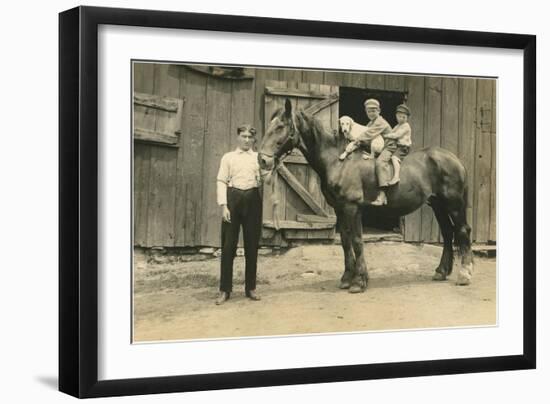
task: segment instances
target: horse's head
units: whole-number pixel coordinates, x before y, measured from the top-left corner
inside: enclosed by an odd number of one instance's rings
[[[265,170],[272,170],[278,162],[282,158],[300,144],[300,137],[297,126],[295,113],[292,109],[292,105],[289,99],[285,99],[285,106],[274,113],[261,143],[258,154],[258,159],[260,167]]]

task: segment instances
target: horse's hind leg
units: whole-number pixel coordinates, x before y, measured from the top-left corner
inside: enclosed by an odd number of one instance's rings
[[[463,206],[450,212],[450,216],[454,223],[455,239],[455,243],[458,247],[459,254],[461,258],[461,265],[459,273],[457,276],[456,285],[468,285],[471,281],[473,270],[473,254],[471,248],[471,242],[470,237],[471,229],[466,220],[466,214],[465,201]]]
[[[443,203],[437,199],[431,201],[431,205],[441,230],[444,243],[443,251],[439,266],[436,268],[435,273],[432,279],[438,281],[442,281],[446,280],[447,276],[451,274],[453,267],[453,262],[454,258],[453,253],[453,225],[445,207]]]

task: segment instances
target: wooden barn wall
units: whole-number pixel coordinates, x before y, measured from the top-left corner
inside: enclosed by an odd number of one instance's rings
[[[496,239],[495,183],[496,121],[495,116],[496,84],[495,80],[386,75],[375,74],[263,69],[246,69],[246,73],[255,77],[250,80],[231,80],[217,78],[179,66],[156,64],[136,64],[134,73],[135,91],[185,99],[179,148],[172,148],[135,142],[134,175],[134,218],[135,244],[141,246],[219,246],[220,214],[217,206],[215,177],[221,156],[236,146],[236,127],[242,122],[252,122],[257,129],[264,128],[264,87],[267,80],[334,85],[408,92],[408,104],[413,112],[410,121],[413,129],[413,150],[430,145],[440,145],[458,154],[468,170],[470,191],[467,215],[472,228],[472,239],[478,243]],[[404,237],[406,241],[439,241],[440,235],[436,221],[428,206],[404,218]]]

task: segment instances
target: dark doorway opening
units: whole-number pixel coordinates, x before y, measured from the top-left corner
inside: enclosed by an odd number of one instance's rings
[[[405,101],[406,93],[397,91],[392,91],[369,89],[364,89],[353,87],[340,87],[339,94],[339,116],[348,115],[355,121],[365,126],[368,122],[368,118],[363,104],[368,98],[375,98],[380,102],[381,108],[381,114],[392,127],[396,125],[395,110],[397,106]],[[373,208],[368,207],[364,209],[362,218],[363,226],[380,230],[391,231],[400,227],[400,216],[382,215]]]

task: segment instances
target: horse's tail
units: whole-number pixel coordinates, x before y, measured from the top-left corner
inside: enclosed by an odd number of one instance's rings
[[[459,212],[462,220],[462,226],[455,226],[455,236],[454,238],[455,244],[459,251],[461,255],[465,254],[470,247],[470,240],[471,228],[467,222],[467,212],[469,200],[468,173],[464,166],[465,173],[463,190],[462,199],[462,205]]]

